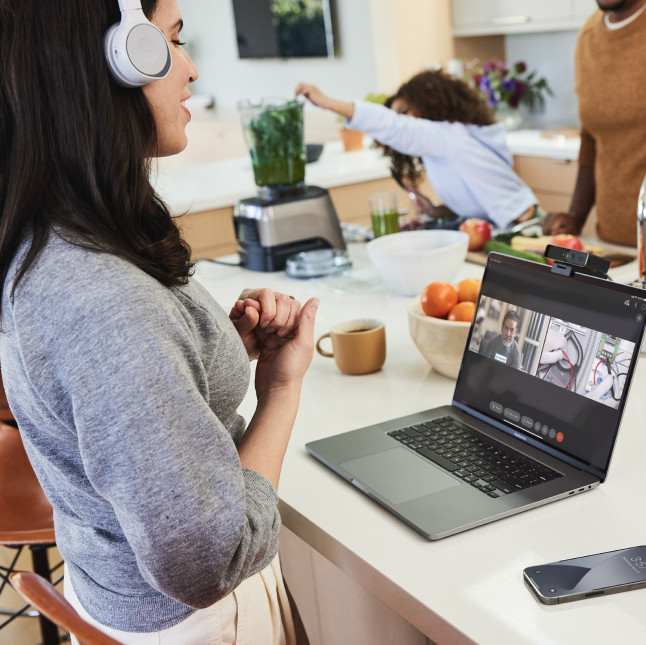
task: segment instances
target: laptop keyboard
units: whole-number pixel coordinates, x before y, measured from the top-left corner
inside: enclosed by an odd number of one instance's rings
[[[489,496],[495,498],[518,491],[561,477],[560,473],[519,454],[510,449],[450,417],[444,417],[389,432],[388,435],[414,450],[419,454],[447,470]]]

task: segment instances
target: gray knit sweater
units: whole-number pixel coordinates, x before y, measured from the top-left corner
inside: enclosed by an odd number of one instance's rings
[[[236,411],[249,385],[249,364],[245,349],[228,316],[199,284],[192,280],[186,287],[168,289],[129,263],[108,254],[88,251],[53,236],[10,299],[15,260],[4,290],[0,339],[0,360],[7,394],[34,469],[54,509],[57,546],[68,564],[76,593],[89,614],[107,626],[127,631],[152,632],[178,623],[197,608],[208,606],[232,591],[242,581],[268,564],[277,552],[280,521],[274,487],[258,473],[241,467],[236,447],[245,425]]]

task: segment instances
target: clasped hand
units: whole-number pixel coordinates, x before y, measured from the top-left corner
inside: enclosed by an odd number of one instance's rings
[[[251,360],[257,359],[255,386],[258,396],[275,387],[286,387],[292,384],[299,385],[312,359],[313,349],[314,321],[319,302],[317,298],[310,299],[303,306],[292,297],[266,289],[245,289],[235,303],[229,315],[241,338]]]

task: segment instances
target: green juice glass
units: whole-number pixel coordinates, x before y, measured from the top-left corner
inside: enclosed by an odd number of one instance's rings
[[[394,193],[378,193],[370,196],[371,213],[373,230],[375,238],[388,234],[399,232],[399,222],[397,206],[397,195]]]

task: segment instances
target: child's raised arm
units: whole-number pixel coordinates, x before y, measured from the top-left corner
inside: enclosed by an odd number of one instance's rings
[[[310,102],[318,107],[332,111],[342,116],[347,119],[351,119],[354,114],[354,103],[343,101],[331,98],[326,95],[315,85],[304,83],[300,83],[295,90],[295,96],[301,95],[307,98]]]

